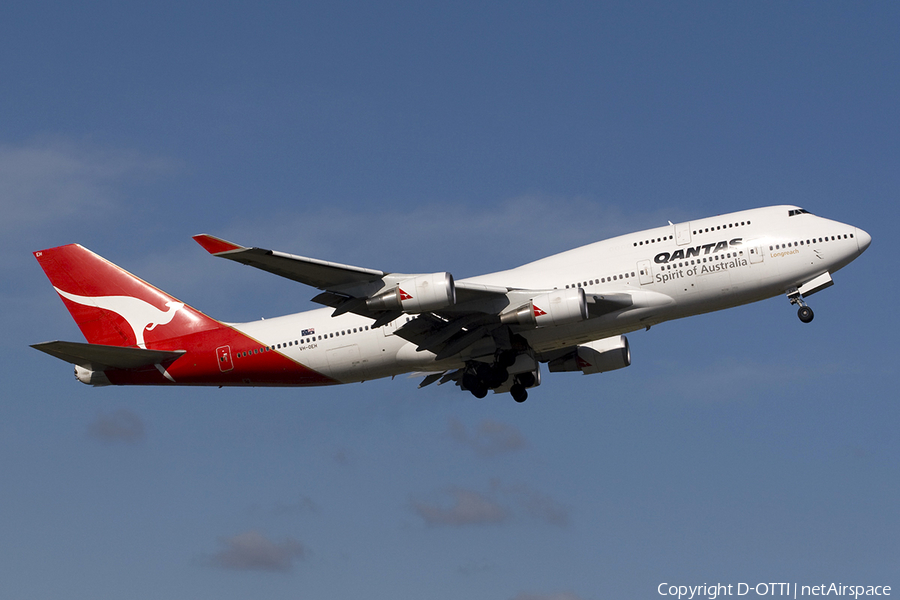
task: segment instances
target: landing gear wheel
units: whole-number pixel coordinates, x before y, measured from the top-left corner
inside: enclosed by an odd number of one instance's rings
[[[499,387],[508,379],[509,375],[506,368],[498,365],[493,365],[486,373],[483,381],[488,388],[493,389]]]
[[[500,353],[495,362],[502,367],[508,368],[512,366],[515,362],[518,354],[514,351],[505,351]]]
[[[527,390],[520,384],[517,384],[512,386],[510,393],[513,398],[516,402],[521,403],[525,402],[528,396]]]
[[[814,314],[811,308],[807,306],[801,306],[798,310],[798,316],[800,320],[804,323],[808,323],[812,321],[814,317]]]
[[[487,388],[479,378],[473,373],[467,372],[463,375],[461,383],[464,389],[468,390],[477,398],[484,398],[487,394]]]

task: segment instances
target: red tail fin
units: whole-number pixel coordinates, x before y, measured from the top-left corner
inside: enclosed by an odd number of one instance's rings
[[[180,302],[173,297],[77,244],[70,245],[34,252],[35,256],[89,343],[119,346],[153,347],[156,342],[221,327],[219,322]]]

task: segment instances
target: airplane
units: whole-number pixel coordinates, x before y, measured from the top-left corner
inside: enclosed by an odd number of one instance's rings
[[[449,273],[403,274],[341,264],[259,248],[242,246],[204,233],[193,237],[208,253],[269,272],[321,290],[312,300],[326,308],[246,323],[230,323],[213,319],[75,243],[33,253],[88,342],[54,341],[31,346],[74,365],[77,380],[94,385],[315,386],[360,382],[409,373],[425,375],[419,386],[450,382],[481,399],[490,391],[510,394],[515,401],[524,403],[530,389],[540,385],[542,363],[551,372],[604,373],[631,365],[631,351],[625,334],[669,321],[785,295],[806,324],[814,319],[805,298],[834,284],[831,275],[858,257],[871,243],[870,235],[856,227],[813,215],[800,207],[787,205],[753,209],[645,230],[600,241],[501,272],[457,280]]]

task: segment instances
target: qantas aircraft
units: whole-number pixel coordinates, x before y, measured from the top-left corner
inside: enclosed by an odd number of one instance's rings
[[[800,320],[808,324],[814,316],[805,298],[832,285],[832,275],[859,256],[870,245],[871,237],[862,229],[813,215],[797,206],[777,206],[744,211],[660,227],[601,241],[508,270],[456,281],[450,273],[403,274],[345,265],[259,248],[244,247],[206,234],[193,237],[209,254],[249,265],[322,290],[312,300],[328,308],[247,323],[230,323],[214,320],[75,243],[33,253],[89,343],[53,341],[32,346],[74,365],[77,380],[92,385],[314,386],[358,382],[413,372],[426,374],[419,387],[450,382],[482,399],[490,389],[524,402],[530,389],[541,384],[541,362],[552,372],[568,371],[594,374],[627,367],[632,362],[626,333],[675,319],[733,307],[781,295],[797,306]]]

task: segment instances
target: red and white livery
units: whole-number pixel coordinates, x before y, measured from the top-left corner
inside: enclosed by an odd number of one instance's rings
[[[322,290],[313,300],[327,308],[248,323],[227,323],[211,318],[75,243],[33,253],[88,342],[52,341],[32,346],[75,365],[77,379],[92,385],[314,386],[358,382],[410,372],[428,373],[420,385],[451,382],[481,398],[489,391],[508,392],[520,403],[541,380],[541,363],[551,371],[605,372],[629,366],[632,357],[624,334],[670,320],[736,306],[785,294],[806,323],[814,317],[804,298],[833,284],[832,275],[860,255],[871,243],[870,235],[856,227],[815,216],[796,206],[776,206],[723,215],[624,235],[545,258],[514,269],[457,281],[449,273],[403,274],[350,266],[265,249],[245,247],[205,234],[193,238],[211,254],[258,268]]]

